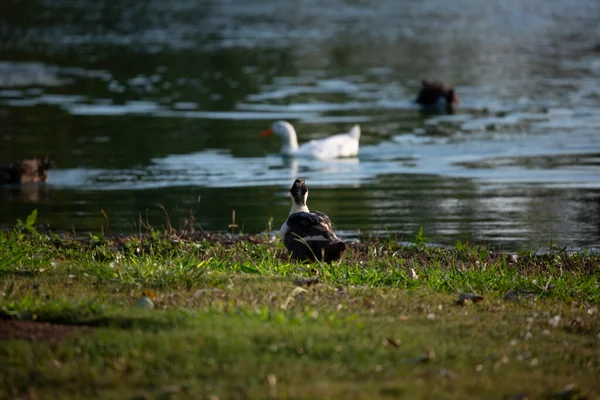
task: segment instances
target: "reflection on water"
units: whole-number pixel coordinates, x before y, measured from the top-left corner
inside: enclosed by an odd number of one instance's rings
[[[465,0],[409,2],[381,1],[281,2],[266,0],[238,2],[188,0],[127,2],[126,7],[107,0],[74,2],[58,0],[51,2],[29,2],[25,8],[6,1],[0,7],[0,164],[40,154],[52,154],[59,168],[51,171],[49,183],[38,188],[0,188],[0,224],[11,224],[37,207],[42,221],[66,230],[71,223],[80,229],[99,229],[104,223],[100,210],[105,210],[115,231],[134,230],[139,212],[153,215],[157,202],[165,204],[175,217],[184,218],[192,209],[205,229],[227,229],[232,208],[248,232],[263,230],[270,215],[281,221],[289,208],[287,190],[295,177],[305,178],[311,189],[310,206],[328,212],[345,235],[397,233],[409,239],[422,225],[428,238],[441,244],[473,239],[515,248],[537,248],[550,242],[574,247],[600,245],[600,3],[594,0],[474,2]],[[257,134],[277,119],[290,119],[298,129],[300,142],[335,134],[359,122],[362,131],[360,155],[355,159],[323,161],[286,159],[277,155],[278,143],[261,140]],[[455,85],[462,101],[457,115],[421,111],[412,103],[423,77],[444,79]],[[161,224],[159,211],[154,222]]]
[[[26,183],[28,184],[18,184],[0,185],[0,196],[4,199],[15,202],[22,202],[31,205],[48,199],[50,194],[50,190],[47,184],[43,183],[39,184]]]

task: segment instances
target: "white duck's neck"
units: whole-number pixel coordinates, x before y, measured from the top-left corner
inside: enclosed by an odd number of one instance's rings
[[[295,130],[293,126],[289,125],[286,130],[285,134],[283,138],[284,142],[281,149],[281,154],[291,154],[295,153],[298,149],[298,144],[297,135]]]

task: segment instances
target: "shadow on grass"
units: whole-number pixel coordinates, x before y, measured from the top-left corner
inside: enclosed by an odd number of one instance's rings
[[[12,320],[55,324],[59,325],[80,326],[99,328],[105,327],[110,328],[130,330],[156,331],[167,330],[189,326],[191,320],[187,314],[180,311],[174,312],[163,312],[139,309],[135,309],[120,311],[113,311],[98,307],[91,309],[83,305],[68,308],[62,307],[58,309],[45,307],[35,308],[23,307],[13,304],[13,308],[5,304],[0,309],[0,320]]]

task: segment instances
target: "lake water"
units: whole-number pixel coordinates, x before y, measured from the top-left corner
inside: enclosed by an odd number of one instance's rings
[[[157,202],[165,206],[176,228],[192,212],[204,230],[227,231],[235,209],[236,223],[244,232],[253,233],[279,228],[289,209],[288,190],[295,177],[305,178],[310,189],[309,206],[328,213],[344,237],[396,234],[402,240],[411,240],[421,227],[431,243],[452,244],[458,240],[497,245],[510,250],[546,248],[551,244],[573,248],[600,247],[600,3],[596,0],[416,1],[370,0],[234,1],[218,0],[126,1],[4,1],[0,3],[0,163],[47,153],[57,161],[46,185],[15,187],[0,186],[0,224],[11,225],[37,208],[40,221],[58,230],[99,231],[106,224],[103,212],[108,216],[110,233],[137,232],[141,218],[159,228],[165,221]],[[258,136],[275,119],[287,119],[297,127],[300,142],[346,131],[357,122],[362,128],[360,155],[352,160],[316,161],[278,157],[279,141]],[[421,111],[413,105],[422,77],[438,78],[454,84],[462,100],[458,112],[452,115]]]

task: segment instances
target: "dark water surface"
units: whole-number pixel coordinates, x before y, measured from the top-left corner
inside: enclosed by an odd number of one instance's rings
[[[13,224],[37,207],[41,221],[57,229],[98,230],[105,224],[101,209],[108,215],[112,232],[137,232],[140,214],[158,227],[165,221],[156,203],[164,204],[177,227],[191,211],[205,230],[226,230],[235,209],[237,224],[247,232],[265,231],[272,215],[274,229],[281,225],[289,209],[288,189],[295,177],[305,177],[310,189],[309,206],[328,213],[344,235],[396,233],[408,240],[422,227],[429,240],[446,245],[464,239],[514,249],[538,249],[552,243],[573,248],[600,246],[600,4],[597,0],[419,1],[319,1],[133,0],[129,1],[3,0],[0,4],[0,164],[38,154],[52,154],[57,164],[45,186],[0,187],[0,224]],[[279,142],[257,137],[275,119],[288,119],[297,127],[300,142],[341,132],[359,122],[362,132],[360,156],[354,159],[329,161],[287,160],[277,156]],[[463,103],[453,116],[422,112],[412,105],[422,77],[438,78],[454,83]]]

